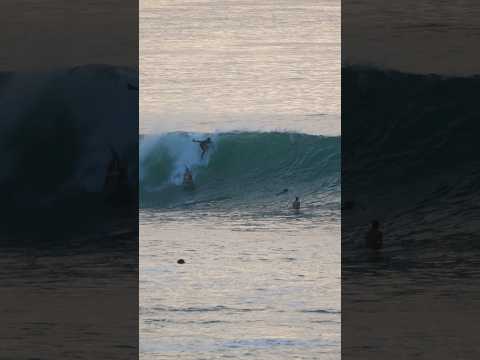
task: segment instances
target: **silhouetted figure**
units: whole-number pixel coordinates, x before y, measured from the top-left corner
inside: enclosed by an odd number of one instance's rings
[[[301,205],[299,198],[300,197],[296,197],[292,204],[292,208],[295,210],[299,210]]]
[[[108,196],[118,200],[121,198],[127,198],[129,194],[128,173],[128,165],[125,161],[121,161],[119,156],[115,150],[111,148],[112,156],[110,161],[107,166],[106,178],[105,179],[104,190],[108,195]]]
[[[208,150],[210,145],[212,142],[210,137],[206,138],[208,139],[202,140],[196,140],[194,139],[191,141],[199,143],[199,145],[202,151],[201,156],[202,160]]]
[[[110,161],[107,166],[107,169],[104,187],[106,191],[114,191],[118,188],[120,184],[121,170],[120,160],[117,153],[112,149],[112,157]]]
[[[179,259],[177,262],[177,264],[185,264],[185,261],[183,259]]]
[[[366,242],[366,247],[373,250],[378,250],[382,248],[383,244],[383,234],[379,229],[380,225],[378,221],[374,220],[373,222],[372,220],[371,226],[367,233],[365,238]]]

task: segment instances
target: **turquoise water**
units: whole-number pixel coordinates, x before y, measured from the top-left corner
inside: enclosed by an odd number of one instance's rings
[[[338,200],[333,194],[339,191],[340,137],[326,137],[293,133],[281,133],[234,132],[226,133],[195,135],[186,133],[172,133],[160,135],[151,135],[143,138],[140,147],[140,207],[169,208],[211,204],[226,211],[236,210],[240,207],[248,209],[260,207],[274,211],[286,206],[286,201],[292,200],[292,196],[301,196],[305,205],[312,203],[312,211],[325,205],[324,197],[328,197],[332,203]],[[213,144],[206,156],[202,158],[199,146],[191,140],[199,136],[210,136],[213,140]],[[181,186],[185,167],[192,169],[195,191],[187,191]],[[286,194],[278,194],[286,190]]]

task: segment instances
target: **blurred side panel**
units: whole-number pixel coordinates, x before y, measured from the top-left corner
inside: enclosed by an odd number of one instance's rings
[[[2,225],[0,229],[1,266],[0,285],[0,310],[2,317],[0,359],[133,359],[138,357],[138,57],[138,2],[129,0],[66,1],[5,0],[0,6],[0,20],[2,24],[0,64],[0,146],[1,150],[0,189]]]
[[[398,359],[413,358],[426,359],[479,358],[480,352],[477,339],[480,327],[475,320],[480,315],[479,246],[480,221],[479,212],[480,144],[478,140],[480,113],[477,100],[480,89],[479,32],[476,24],[480,10],[479,4],[473,1],[405,1],[393,3],[376,0],[343,0],[342,8],[342,359]]]

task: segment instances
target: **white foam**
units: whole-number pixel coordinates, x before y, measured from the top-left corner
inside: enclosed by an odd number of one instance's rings
[[[174,162],[172,171],[170,175],[169,182],[176,185],[181,185],[186,167],[192,170],[194,180],[197,168],[207,166],[214,147],[211,148],[202,159],[201,154],[201,150],[198,143],[192,141],[195,139],[203,139],[210,136],[215,143],[216,136],[196,133],[169,133],[156,136],[150,136],[145,138],[140,145],[140,169],[139,171],[140,181],[143,180],[146,174],[143,165],[148,155],[160,145],[164,147]]]

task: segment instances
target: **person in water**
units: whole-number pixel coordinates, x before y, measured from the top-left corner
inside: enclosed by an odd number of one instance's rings
[[[204,156],[209,149],[209,147],[212,142],[210,137],[206,138],[208,139],[202,140],[198,140],[194,139],[191,141],[199,143],[202,153],[201,152],[201,156],[202,160]]]
[[[382,248],[383,244],[383,235],[382,231],[379,230],[380,226],[379,221],[375,220],[371,222],[371,226],[367,233],[365,237],[366,243],[366,247],[373,250],[379,250]]]
[[[130,191],[131,189],[129,185],[128,174],[128,162],[124,159],[122,160],[117,152],[111,147],[111,158],[107,166],[104,187],[104,191],[110,196],[114,196],[113,199],[128,199],[131,193]]]
[[[193,176],[191,171],[186,165],[185,170],[185,171],[183,179],[183,183],[188,185],[189,184],[193,184]]]
[[[301,205],[300,202],[299,197],[295,197],[295,199],[292,204],[292,208],[296,210],[299,210]]]
[[[112,149],[111,150],[112,154],[111,158],[107,167],[105,182],[104,188],[109,191],[115,190],[119,187],[120,183],[121,171],[121,164],[120,159],[117,153]]]

